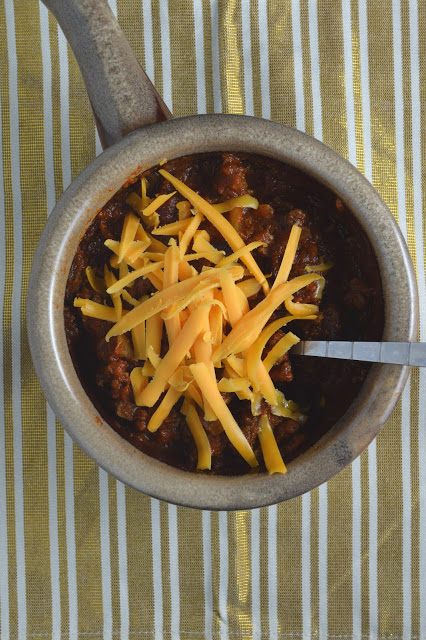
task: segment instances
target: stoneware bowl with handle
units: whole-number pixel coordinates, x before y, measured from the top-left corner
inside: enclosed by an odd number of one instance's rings
[[[287,475],[252,474],[234,477],[212,476],[181,471],[147,456],[119,436],[99,415],[86,394],[77,376],[68,350],[64,328],[63,299],[69,269],[80,239],[96,213],[129,178],[165,157],[169,160],[183,155],[212,151],[242,151],[272,157],[301,169],[329,188],[346,204],[366,232],[378,259],[385,303],[385,325],[383,339],[390,341],[416,341],[418,317],[415,277],[407,248],[391,213],[369,182],[347,161],[314,138],[281,124],[252,117],[225,115],[200,115],[174,119],[141,68],[105,0],[43,0],[59,21],[77,59],[86,85],[104,150],[73,182],[63,195],[50,215],[36,251],[31,273],[27,306],[28,328],[31,352],[41,385],[53,410],[74,441],[98,464],[127,485],[156,498],[191,507],[214,509],[244,509],[264,506],[292,498],[312,489],[331,478],[357,457],[380,431],[398,400],[408,376],[408,368],[394,365],[373,365],[356,400],[342,418],[311,448],[290,463]]]

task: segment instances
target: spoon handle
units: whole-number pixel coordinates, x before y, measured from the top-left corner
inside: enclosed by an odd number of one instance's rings
[[[422,367],[426,366],[426,343],[416,342],[361,342],[339,341],[303,341],[292,347],[292,353],[302,355],[372,362],[416,366]]]
[[[80,68],[94,114],[101,142],[104,149],[118,141],[128,133],[146,124],[151,124],[171,118],[172,115],[142,68],[125,37],[106,0],[42,0],[57,19],[71,47]]]

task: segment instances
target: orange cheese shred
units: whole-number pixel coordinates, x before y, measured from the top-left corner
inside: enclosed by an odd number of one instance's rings
[[[241,455],[251,467],[256,467],[258,462],[252,449],[225,402],[218,389],[216,379],[211,373],[205,363],[198,363],[189,366],[202,393],[208,400],[210,405],[214,407],[218,419],[221,423],[229,440]]]
[[[284,474],[288,471],[284,463],[273,432],[267,415],[261,415],[259,423],[260,430],[259,431],[259,439],[266,467],[270,475],[275,473]]]
[[[250,208],[257,209],[259,205],[258,200],[252,196],[248,194],[244,194],[244,195],[236,197],[220,203],[212,205],[218,212],[222,214],[232,210],[235,207]]]
[[[321,277],[316,274],[307,274],[295,278],[290,281],[279,286],[273,290],[255,307],[244,316],[240,320],[213,354],[214,361],[221,360],[231,354],[246,350],[257,338],[268,320],[277,307],[287,298],[300,289]]]
[[[295,224],[292,227],[280,267],[272,288],[274,289],[283,283],[287,281],[293,264],[301,234],[302,228]]]
[[[133,214],[131,212],[125,216],[122,232],[119,248],[118,255],[118,264],[122,261],[130,247],[135,238],[136,232],[139,225],[139,218]]]
[[[145,208],[142,211],[143,216],[148,217],[157,211],[159,207],[169,200],[176,192],[172,192],[168,194],[163,194],[158,196]]]
[[[211,447],[207,436],[194,405],[191,402],[186,412],[186,420],[195,442],[197,448],[198,456],[197,469],[203,470],[207,470],[211,469]]]
[[[178,367],[201,331],[205,316],[209,310],[206,306],[194,311],[189,318],[179,334],[178,338],[169,346],[169,349],[160,363],[157,368],[153,378],[141,394],[141,400],[145,406],[150,407],[154,405],[163,391],[169,378]]]
[[[201,273],[169,287],[164,291],[159,291],[150,298],[133,309],[123,318],[110,329],[106,336],[106,342],[113,336],[120,334],[130,330],[139,323],[153,315],[162,311],[167,307],[173,304],[191,294],[198,285],[203,285],[207,288],[219,284],[220,274],[220,270],[214,269]],[[238,280],[242,275],[242,269],[236,265],[224,268],[229,268],[232,275]]]
[[[164,170],[159,170],[160,174],[164,177],[201,213],[217,228],[234,251],[244,248],[245,244],[241,237],[228,220],[216,211],[212,205],[181,181],[173,176],[168,172]],[[241,258],[256,279],[260,282],[266,295],[269,290],[269,286],[264,275],[258,266],[252,255],[248,253]]]
[[[289,351],[291,347],[300,342],[300,338],[291,332],[288,332],[282,339],[277,342],[265,358],[263,362],[264,366],[268,372],[275,364],[279,358]]]
[[[150,419],[148,423],[147,428],[150,432],[155,432],[167,417],[173,407],[181,396],[181,393],[172,387],[170,386],[160,404]]]

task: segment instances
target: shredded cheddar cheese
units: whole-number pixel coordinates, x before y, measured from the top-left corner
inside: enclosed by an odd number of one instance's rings
[[[287,470],[278,447],[267,415],[261,415],[260,420],[260,425],[259,438],[266,467],[270,475],[276,473],[285,474]]]
[[[217,421],[236,450],[252,468],[258,465],[256,454],[234,417],[223,394],[233,394],[242,401],[250,402],[253,416],[259,416],[259,444],[268,473],[286,473],[286,468],[281,456],[268,415],[291,417],[302,422],[305,418],[295,403],[286,400],[282,392],[275,387],[269,372],[300,338],[288,331],[264,357],[263,352],[269,340],[290,321],[316,319],[319,307],[293,301],[293,295],[312,283],[317,282],[319,298],[325,281],[323,275],[332,265],[324,264],[306,268],[307,274],[288,280],[301,238],[301,227],[293,225],[277,275],[271,287],[252,254],[265,242],[257,241],[246,244],[225,216],[237,207],[257,209],[260,203],[250,195],[244,195],[213,205],[162,168],[160,173],[177,191],[148,198],[146,178],[141,179],[141,195],[131,193],[127,200],[138,215],[129,213],[125,216],[120,240],[106,239],[105,244],[112,254],[104,268],[104,277],[100,278],[91,266],[86,269],[87,280],[92,289],[104,297],[104,305],[85,298],[75,298],[74,304],[83,314],[112,324],[105,337],[106,341],[128,333],[133,347],[133,356],[141,364],[131,371],[130,380],[136,407],[154,407],[147,427],[150,432],[156,432],[178,402],[195,442],[198,456],[197,469],[211,470],[211,449],[205,426],[209,421]],[[159,227],[158,209],[177,192],[185,199],[176,204],[177,221]],[[206,220],[214,226],[232,250],[228,255],[215,247],[203,224]],[[145,278],[154,286],[155,293],[141,297],[136,284]],[[268,323],[271,316],[282,304],[289,314]],[[256,305],[249,299],[260,296]],[[265,414],[265,401],[271,413]]]

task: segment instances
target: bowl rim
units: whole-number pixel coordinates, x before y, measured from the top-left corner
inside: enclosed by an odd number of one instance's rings
[[[306,172],[331,189],[348,205],[367,233],[375,249],[384,287],[386,325],[383,339],[398,341],[416,341],[418,325],[418,302],[415,276],[409,253],[397,224],[384,202],[365,177],[341,156],[314,138],[285,125],[249,116],[214,114],[176,118],[134,131],[92,161],[71,184],[62,196],[48,219],[37,246],[30,275],[27,302],[27,325],[30,348],[39,380],[52,409],[74,441],[100,466],[126,484],[152,497],[188,507],[218,510],[248,509],[274,504],[305,493],[331,478],[358,456],[378,433],[394,408],[408,377],[409,367],[390,365],[373,365],[359,394],[345,415],[311,448],[288,465],[288,473],[284,476],[262,473],[231,477],[206,475],[181,471],[147,456],[117,434],[100,416],[84,391],[74,369],[66,343],[63,319],[63,296],[70,265],[80,238],[97,212],[128,179],[164,157],[168,159],[204,151],[245,151],[280,159]],[[396,300],[404,292],[404,308],[396,310],[390,300]]]

